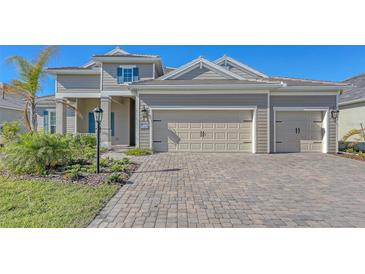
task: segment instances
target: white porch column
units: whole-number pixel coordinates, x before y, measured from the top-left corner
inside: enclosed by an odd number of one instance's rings
[[[99,100],[101,100],[101,107],[103,111],[103,116],[101,124],[101,146],[109,148],[111,147],[111,98],[109,97],[103,97]]]
[[[66,132],[66,106],[64,105],[62,99],[61,101],[57,100],[56,103],[56,133],[63,134],[67,133]]]

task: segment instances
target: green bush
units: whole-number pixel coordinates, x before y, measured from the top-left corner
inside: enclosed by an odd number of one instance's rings
[[[121,172],[126,170],[127,167],[128,166],[120,162],[117,162],[113,164],[110,168],[110,172]]]
[[[127,175],[125,174],[117,173],[113,173],[106,178],[106,182],[109,184],[113,184],[122,183],[127,179]]]
[[[126,154],[130,156],[138,156],[151,155],[152,153],[153,152],[149,149],[135,148],[133,149],[129,149]]]
[[[124,158],[121,160],[114,161],[110,168],[110,172],[122,172],[129,168],[130,162],[130,160],[128,158]]]
[[[15,121],[11,122],[5,122],[2,127],[1,132],[1,137],[7,142],[14,140],[14,139],[19,133],[21,128],[20,123],[19,121]]]
[[[45,134],[41,133],[37,134],[27,133],[19,135],[16,141],[11,142],[6,145],[3,151],[5,155],[2,161],[2,165],[7,169],[16,173],[32,173],[41,174],[45,173],[59,165],[64,165],[70,161],[70,149],[68,141],[64,136],[57,134]]]
[[[82,168],[80,164],[76,164],[69,167],[64,173],[64,177],[68,180],[74,181],[78,180],[81,176],[82,170]]]

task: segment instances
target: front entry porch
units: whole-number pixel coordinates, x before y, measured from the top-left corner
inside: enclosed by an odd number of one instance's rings
[[[77,134],[75,133],[95,134],[96,130],[96,124],[94,118],[93,109],[99,105],[103,110],[103,117],[101,125],[101,146],[109,148],[113,146],[122,146],[124,147],[135,146],[135,99],[131,97],[115,96],[109,96],[111,97],[95,98],[67,98],[68,103],[75,107],[79,113],[79,115],[71,108],[66,106],[60,102],[56,102],[56,132],[61,134],[70,133]]]

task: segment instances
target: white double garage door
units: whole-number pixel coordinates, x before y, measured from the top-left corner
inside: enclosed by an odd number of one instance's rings
[[[233,110],[154,110],[152,124],[152,141],[153,149],[158,152],[171,151],[214,152],[243,152],[250,153],[254,152],[255,140],[254,127],[254,110]],[[323,127],[323,116],[322,112],[304,112],[300,111],[296,112],[291,111],[289,112],[282,111],[276,113],[276,127],[273,135],[275,148],[276,152],[322,152]]]
[[[252,134],[253,111],[249,110],[157,110],[153,112],[153,132],[152,137],[154,151],[182,151],[205,152],[252,152],[252,148],[253,132]]]

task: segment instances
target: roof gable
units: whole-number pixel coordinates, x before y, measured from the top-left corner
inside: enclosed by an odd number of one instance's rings
[[[226,55],[225,55],[213,62],[216,64],[223,67],[224,68],[237,74],[238,74],[244,78],[267,78],[268,76],[244,64]]]
[[[207,60],[202,57],[200,57],[188,63],[171,72],[164,75],[159,80],[178,79],[190,80],[195,79],[231,79],[242,80],[244,79],[240,76],[227,70],[216,64]]]

